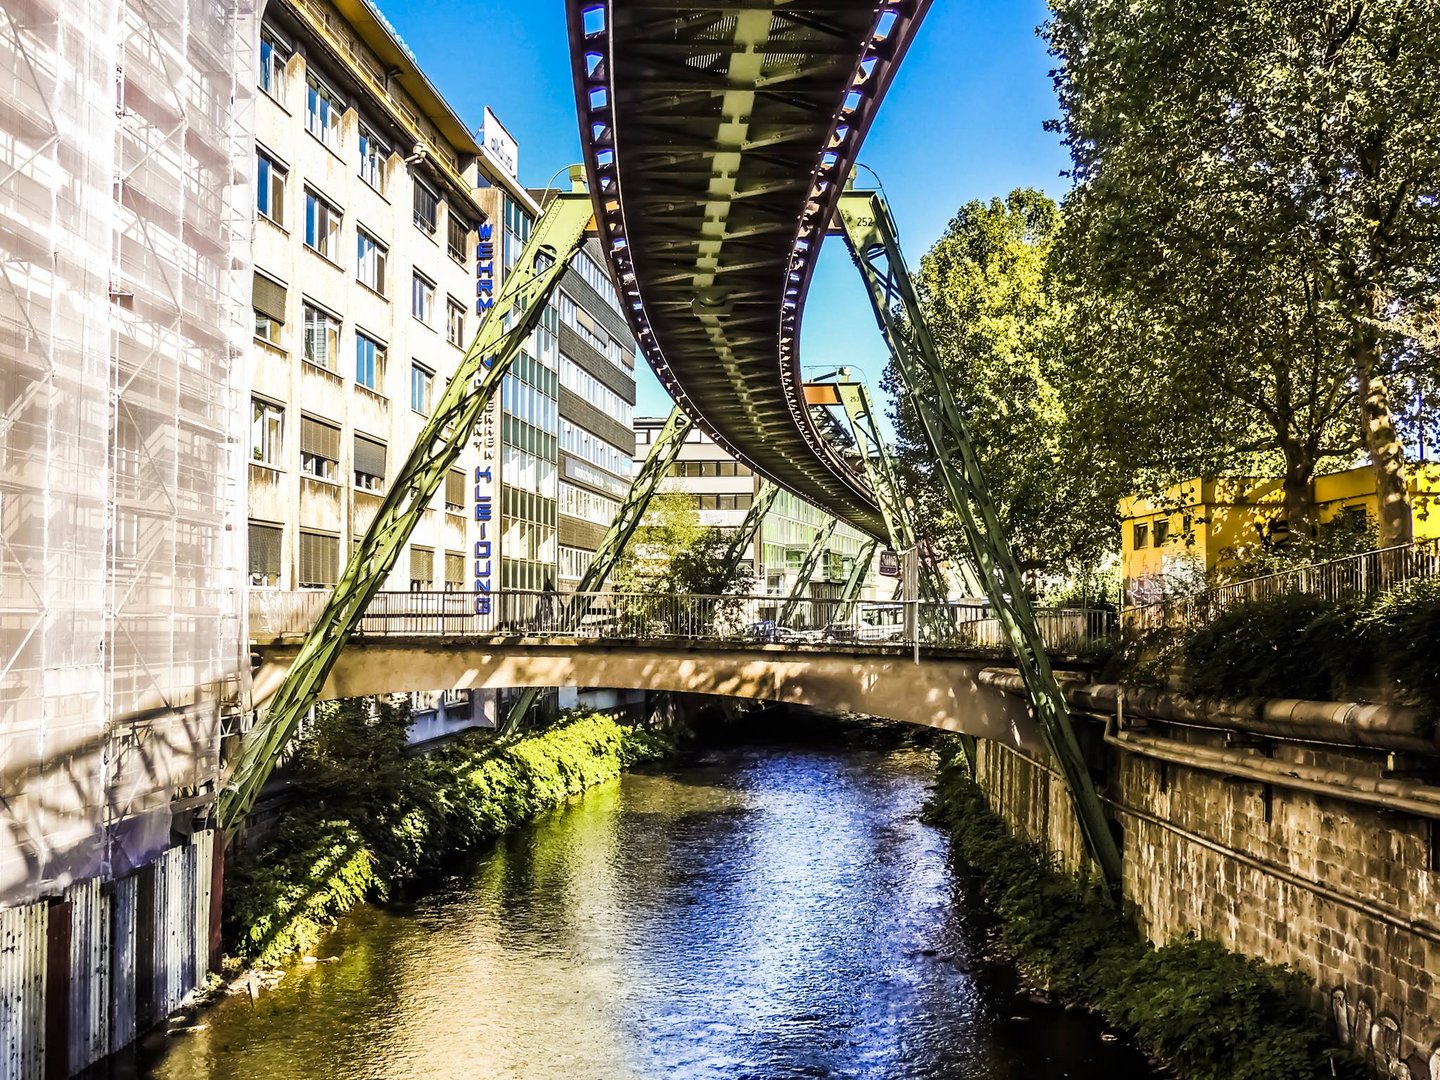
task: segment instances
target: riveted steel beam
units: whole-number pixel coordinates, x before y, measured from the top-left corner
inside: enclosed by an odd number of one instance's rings
[[[217,801],[220,824],[230,830],[242,823],[299,723],[317,699],[338,656],[356,629],[373,594],[378,591],[436,491],[457,459],[514,358],[541,318],[548,297],[583,242],[594,211],[588,194],[563,194],[553,198],[536,224],[515,268],[506,277],[499,296],[484,316],[471,343],[401,468],[319,617],[262,718],[243,738],[237,762]]]
[[[1112,888],[1118,887],[1122,871],[1120,854],[1079,747],[1064,698],[1057,683],[1018,566],[1002,528],[963,415],[946,380],[904,261],[889,209],[878,192],[846,191],[838,202],[836,221],[870,294],[877,321],[895,359],[900,378],[936,459],[937,468],[980,574],[981,585],[1007,640],[1047,745],[1066,782],[1089,852]]]

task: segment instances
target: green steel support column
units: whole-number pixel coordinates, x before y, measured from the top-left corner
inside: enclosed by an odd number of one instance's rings
[[[838,371],[839,379],[834,385],[842,407],[850,421],[865,471],[886,524],[892,548],[897,552],[908,550],[918,542],[909,509],[903,504],[889,452],[880,434],[871,399],[865,384],[852,379],[850,370],[843,368]],[[942,605],[948,600],[948,588],[937,567],[922,551],[919,562],[919,597],[931,605]],[[934,606],[926,612],[926,622],[936,643],[944,641],[950,628],[943,610]]]
[[[693,427],[693,421],[676,406],[648,452],[647,457],[631,485],[615,519],[602,539],[594,558],[574,591],[578,594],[598,592],[605,584],[642,520],[660,484],[681,452],[686,437]],[[526,688],[514,702],[499,730],[501,734],[507,734],[517,727],[528,713],[541,693],[541,688]],[[577,594],[572,600],[570,608],[561,616],[570,627],[578,627],[589,607],[589,598]]]
[[[842,622],[848,621],[864,582],[865,577],[879,544],[877,539],[872,538],[862,548],[858,555],[842,591],[835,620]]]
[[[393,482],[381,506],[261,720],[243,739],[237,763],[218,801],[218,818],[223,827],[234,828],[244,819],[300,721],[316,701],[335,662],[441,483],[456,460],[514,357],[537,324],[553,288],[582,243],[593,212],[589,194],[556,195],[534,227],[531,238],[493,305],[485,314],[473,340]]]
[[[1110,886],[1115,889],[1121,881],[1121,858],[1081,753],[1067,707],[1053,673],[1019,569],[1005,537],[963,417],[943,374],[904,261],[888,209],[878,192],[844,192],[838,206],[838,224],[870,293],[878,324],[896,360],[901,379],[934,452],[937,466],[980,572],[982,586],[1009,643],[1043,736],[1066,781],[1088,849]]]
[[[723,565],[733,567],[744,557],[759,532],[765,518],[779,494],[781,488],[767,480],[764,480],[738,530],[730,538],[723,557]]]
[[[777,619],[778,626],[788,626],[794,616],[815,572],[838,525],[838,519],[828,518],[826,522],[816,534],[797,572],[797,579]]]

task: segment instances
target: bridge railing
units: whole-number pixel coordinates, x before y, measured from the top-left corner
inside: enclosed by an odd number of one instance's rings
[[[799,644],[946,647],[1003,650],[1003,630],[982,602],[955,602],[939,604],[809,598],[793,602],[775,595],[683,595],[660,593],[567,593],[509,590],[484,594],[454,591],[377,592],[356,634],[363,637],[412,636],[466,636],[603,640],[680,640]],[[250,594],[251,638],[260,641],[299,637],[310,630],[327,598],[325,591],[286,592],[254,588]],[[1059,609],[1036,612],[1045,641],[1054,652],[1087,652],[1114,633],[1114,613],[1096,609]]]
[[[1208,622],[1232,605],[1292,593],[1304,593],[1330,600],[1369,598],[1407,581],[1440,577],[1440,539],[1430,539],[1298,567],[1126,608],[1121,615],[1124,625],[1138,629],[1199,625]]]

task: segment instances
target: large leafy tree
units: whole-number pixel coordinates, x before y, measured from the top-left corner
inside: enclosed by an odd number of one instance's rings
[[[1440,22],[1429,0],[1054,0],[1046,34],[1060,63],[1055,75],[1076,185],[1067,202],[1066,260],[1074,278],[1086,280],[1133,325],[1150,316],[1165,348],[1151,354],[1165,383],[1223,399],[1283,456],[1291,516],[1306,519],[1304,490],[1320,459],[1362,449],[1373,463],[1381,505],[1380,538],[1385,544],[1407,541],[1412,533],[1400,388],[1434,382],[1435,353],[1411,332],[1435,309],[1440,262],[1440,77]],[[1132,352],[1131,374],[1153,372]]]
[[[1061,222],[1055,202],[1036,190],[1016,190],[1004,199],[966,203],[922,261],[915,279],[921,308],[937,348],[944,375],[968,420],[971,434],[1008,537],[1023,563],[1048,570],[1083,571],[1094,568],[1115,545],[1117,499],[1127,491],[1128,477],[1114,468],[1110,448],[1076,436],[1072,404],[1089,365],[1078,362],[1067,342],[1071,306],[1056,293],[1047,269]],[[885,384],[895,395],[900,479],[920,507],[915,517],[926,539],[950,559],[959,556],[959,532],[923,432],[892,364]]]

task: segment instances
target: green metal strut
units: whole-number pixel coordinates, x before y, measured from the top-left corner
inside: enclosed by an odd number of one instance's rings
[[[898,552],[908,550],[916,545],[917,537],[910,511],[904,504],[890,454],[881,436],[870,395],[864,383],[853,379],[849,370],[841,367],[834,385],[837,397],[850,422],[865,473],[880,507],[892,548]],[[948,601],[949,589],[940,571],[925,551],[918,555],[918,590],[920,598],[932,605],[925,614],[935,644],[943,643],[951,629],[942,606]]]
[[[545,304],[561,274],[582,244],[593,213],[590,195],[568,192],[554,197],[537,223],[516,267],[507,275],[500,294],[482,320],[476,334],[329,599],[262,718],[243,739],[236,765],[217,802],[219,823],[229,830],[242,823],[299,723],[317,699],[332,668],[451,466],[455,463],[513,359],[540,320]]]
[[[826,552],[827,546],[837,527],[839,521],[832,517],[818,530],[797,572],[797,578],[777,619],[777,623],[782,626],[788,626],[800,604],[805,590],[809,585],[821,560]]]
[[[1089,851],[1112,889],[1121,883],[1122,861],[1077,741],[1066,704],[1057,683],[1017,564],[1003,532],[964,419],[943,372],[903,258],[888,207],[878,192],[847,191],[840,197],[837,221],[870,294],[877,321],[894,357],[909,400],[921,422],[942,479],[980,573],[982,587],[1007,638],[1045,741],[1067,785]]]
[[[759,532],[765,518],[780,493],[781,488],[767,480],[763,480],[742,523],[735,533],[730,537],[722,557],[722,564],[728,569],[735,566],[745,555]]]
[[[625,499],[574,592],[580,594],[597,593],[609,577],[641,522],[654,496],[682,449],[694,422],[676,405],[649,450],[640,470],[633,479]],[[538,686],[521,691],[498,730],[503,735],[515,730],[533,706],[542,691]],[[589,609],[590,597],[576,594],[562,616],[564,628],[577,629]]]

